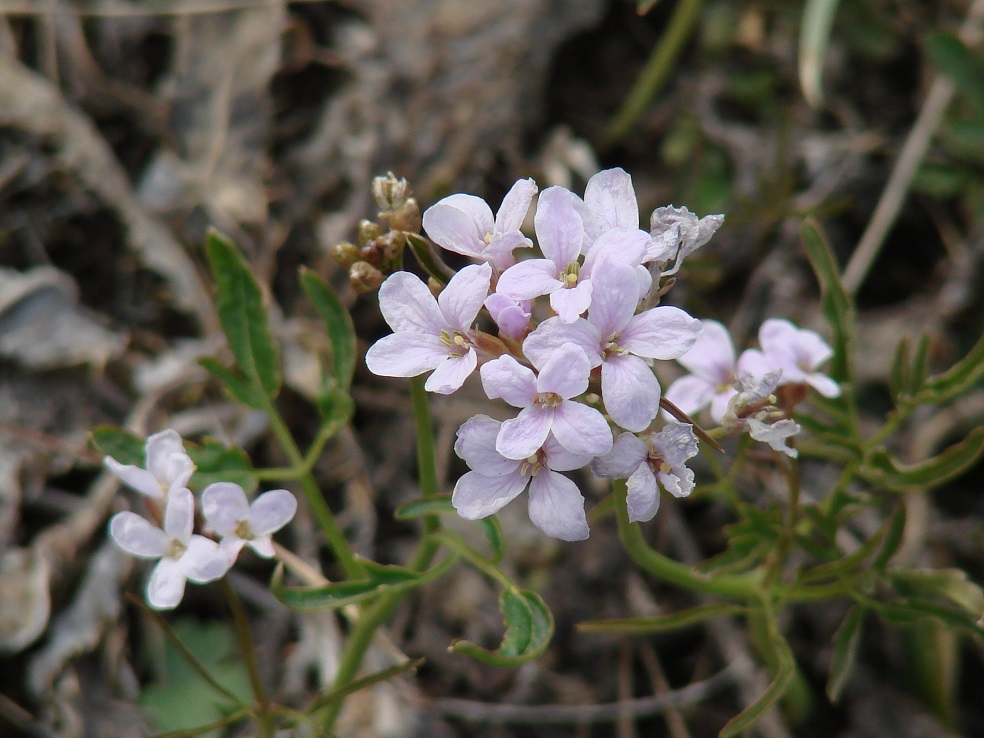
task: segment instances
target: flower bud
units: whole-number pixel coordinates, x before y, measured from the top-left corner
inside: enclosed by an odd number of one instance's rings
[[[419,233],[422,228],[422,221],[419,206],[415,198],[410,197],[400,206],[394,209],[388,217],[391,228],[398,231],[402,231],[414,233]]]
[[[385,230],[383,226],[376,222],[365,219],[361,219],[358,224],[358,241],[360,246],[365,246],[375,239],[384,234]]]
[[[370,264],[363,261],[358,261],[351,266],[349,270],[349,281],[355,291],[359,294],[364,294],[378,289],[384,280],[384,276],[380,270]]]
[[[406,237],[402,231],[391,231],[382,235],[374,241],[374,245],[380,249],[385,261],[391,261],[401,256],[406,245]]]
[[[333,260],[341,266],[345,268],[349,268],[360,259],[360,250],[358,246],[349,242],[342,242],[330,248],[330,255]]]
[[[406,179],[402,178],[398,179],[392,172],[388,172],[386,176],[374,178],[372,184],[372,193],[379,209],[385,213],[389,213],[398,209],[411,197],[412,191]]]

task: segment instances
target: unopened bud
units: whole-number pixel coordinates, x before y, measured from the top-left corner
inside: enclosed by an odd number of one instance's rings
[[[349,242],[344,242],[334,245],[330,250],[330,254],[333,260],[344,268],[349,268],[360,259],[360,250],[358,246]]]
[[[410,197],[399,207],[394,209],[388,217],[391,228],[398,231],[403,231],[413,233],[420,233],[422,226],[422,221],[419,206],[415,198]]]
[[[365,219],[361,219],[358,224],[358,241],[360,246],[365,246],[372,241],[385,233],[384,227],[376,222]]]
[[[444,285],[437,280],[433,277],[429,277],[427,282],[427,286],[432,295],[437,298],[444,289]]]
[[[349,281],[355,291],[359,294],[364,294],[378,289],[384,280],[384,276],[381,271],[370,264],[360,261],[353,264],[349,270]]]
[[[398,179],[392,172],[388,172],[386,176],[374,178],[372,184],[372,194],[380,210],[387,213],[397,210],[412,196],[412,190],[406,179],[402,178]]]
[[[401,256],[406,245],[406,236],[401,231],[390,231],[377,238],[374,243],[381,250],[383,257],[386,261],[391,261]]]

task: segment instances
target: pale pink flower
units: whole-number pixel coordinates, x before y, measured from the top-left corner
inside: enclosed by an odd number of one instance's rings
[[[231,562],[220,551],[216,542],[202,536],[192,534],[195,514],[193,495],[188,489],[176,488],[168,493],[164,513],[163,529],[157,527],[139,515],[128,511],[115,514],[110,522],[110,533],[115,542],[126,552],[137,557],[160,560],[151,574],[147,588],[147,598],[150,605],[157,609],[170,609],[176,607],[182,598],[187,580],[202,583],[220,579],[227,571]]]
[[[551,431],[560,444],[571,453],[595,456],[609,452],[612,442],[611,431],[603,416],[595,409],[571,399],[585,393],[591,364],[581,348],[571,345],[560,348],[543,366],[538,375],[507,355],[485,364],[481,368],[482,384],[490,399],[501,398],[514,407],[522,408],[518,416],[503,423],[496,442],[496,450],[508,459],[520,460],[528,458],[541,448]]]
[[[366,353],[366,365],[376,375],[395,377],[412,377],[434,370],[424,385],[427,391],[442,394],[454,393],[476,368],[478,361],[472,326],[488,294],[492,271],[488,264],[466,266],[456,274],[436,299],[421,280],[409,272],[399,271],[390,276],[379,289],[380,310],[394,333],[377,341]]]
[[[652,519],[657,513],[660,499],[657,483],[677,498],[689,496],[695,487],[694,473],[686,466],[686,462],[698,453],[698,444],[691,425],[670,423],[657,433],[644,434],[640,437],[629,433],[623,433],[616,440],[610,453],[593,461],[592,469],[596,475],[607,478],[627,478],[627,503],[630,522],[644,522]]]
[[[722,419],[722,427],[729,432],[748,432],[753,439],[767,444],[774,449],[792,458],[797,458],[798,452],[788,445],[788,439],[799,432],[802,428],[793,420],[786,417],[776,405],[777,399],[773,393],[780,382],[781,370],[775,370],[759,376],[750,373],[742,374],[736,382],[737,393],[730,399],[727,411]]]
[[[730,335],[724,325],[714,320],[701,320],[702,331],[691,349],[677,360],[692,374],[676,379],[665,392],[666,399],[690,416],[710,405],[713,422],[720,423],[730,400],[737,392],[734,386],[736,379],[736,363],[735,352]]]
[[[781,371],[779,385],[798,384],[807,384],[826,397],[837,397],[840,393],[840,387],[833,379],[815,370],[833,356],[833,350],[818,334],[811,330],[798,328],[786,319],[768,319],[761,326],[759,332],[760,351],[750,349],[743,354],[742,361],[747,370],[757,374],[767,371]]]
[[[467,194],[455,194],[441,200],[424,212],[422,221],[424,229],[433,241],[447,250],[490,263],[498,274],[516,262],[512,252],[517,248],[529,248],[533,243],[519,231],[538,188],[531,178],[517,181],[506,195],[494,219],[491,209],[483,199]]]
[[[272,490],[262,493],[250,503],[242,487],[233,483],[219,482],[208,485],[201,495],[203,514],[209,526],[221,537],[220,550],[229,557],[230,562],[234,562],[243,546],[247,545],[260,556],[269,558],[275,555],[271,535],[289,522],[296,514],[297,502],[293,494],[284,489]]]
[[[590,462],[592,456],[570,453],[550,434],[541,447],[527,458],[519,460],[506,458],[496,450],[496,443],[502,424],[484,415],[477,415],[465,422],[458,431],[455,451],[472,469],[457,480],[451,502],[463,519],[476,520],[494,514],[529,487],[529,516],[534,525],[551,537],[569,541],[587,539],[589,532],[584,509],[584,499],[574,482],[557,472],[581,468]]]

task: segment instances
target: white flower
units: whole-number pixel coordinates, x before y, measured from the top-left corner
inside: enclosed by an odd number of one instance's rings
[[[741,358],[742,367],[757,374],[769,371],[782,371],[779,385],[806,384],[812,387],[825,397],[837,397],[840,393],[840,387],[834,380],[815,370],[832,357],[833,351],[816,332],[806,329],[800,329],[785,319],[768,319],[761,326],[759,332],[759,342],[762,348],[761,352],[753,349],[746,351]]]
[[[219,579],[227,572],[230,562],[213,540],[192,533],[194,521],[194,497],[188,489],[173,489],[168,493],[162,530],[139,515],[128,511],[116,514],[110,521],[110,535],[123,550],[137,557],[160,560],[151,574],[147,589],[148,602],[156,609],[171,609],[178,605],[183,596],[186,580],[202,583]]]
[[[793,420],[786,417],[776,406],[777,399],[773,392],[780,382],[781,371],[776,370],[757,377],[749,372],[739,377],[735,386],[738,391],[731,399],[727,411],[722,420],[722,426],[729,432],[747,431],[753,439],[769,444],[773,449],[793,458],[797,458],[798,452],[788,445],[788,438],[798,433],[802,428]]]
[[[154,499],[165,500],[173,490],[184,489],[195,470],[195,466],[184,449],[181,437],[176,431],[169,429],[147,437],[145,448],[145,468],[123,464],[108,456],[104,459],[105,466],[128,486],[138,492]]]
[[[274,554],[271,535],[285,525],[293,518],[297,508],[296,498],[289,491],[281,489],[269,491],[259,495],[251,504],[241,486],[233,483],[221,482],[209,485],[202,493],[203,513],[208,523],[222,539],[219,547],[233,563],[244,545],[248,546],[259,555],[270,559]]]

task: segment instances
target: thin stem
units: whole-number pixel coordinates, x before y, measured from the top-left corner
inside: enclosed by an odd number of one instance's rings
[[[699,18],[703,0],[679,0],[664,34],[654,49],[628,94],[601,136],[599,148],[608,149],[624,138],[665,84]]]
[[[376,631],[388,620],[403,598],[404,593],[394,592],[382,596],[369,605],[365,606],[346,643],[332,687],[333,691],[341,690],[353,681]],[[420,490],[423,497],[435,497],[439,493],[435,451],[433,425],[423,378],[415,377],[410,380],[417,444],[417,455]],[[414,571],[424,571],[431,563],[439,548],[439,542],[433,535],[441,529],[437,515],[425,516],[423,521],[424,535],[408,565]],[[325,728],[330,731],[344,703],[340,699],[327,707],[323,722]]]
[[[223,577],[220,582],[221,589],[230,607],[242,652],[243,658],[257,704],[256,718],[260,726],[262,734],[268,738],[272,738],[274,734],[274,723],[270,710],[269,699],[262,681],[257,662],[255,649],[249,622],[241,601],[227,578]]]
[[[799,518],[799,503],[801,490],[798,464],[795,459],[788,459],[783,463],[789,496],[785,523],[774,552],[768,561],[766,581],[771,585],[777,581],[782,571],[782,567],[788,556],[792,541]]]
[[[620,540],[634,562],[649,573],[665,582],[693,591],[745,600],[760,597],[761,573],[757,571],[739,575],[724,575],[710,576],[701,574],[691,567],[664,556],[650,547],[643,537],[639,523],[629,523],[626,499],[627,492],[624,480],[616,480],[612,485]]]
[[[357,579],[364,575],[363,567],[358,563],[350,546],[325,500],[309,468],[305,468],[305,461],[293,437],[276,408],[271,401],[266,410],[274,434],[294,469],[304,469],[298,480],[312,510],[316,517],[329,545],[348,578]]]

